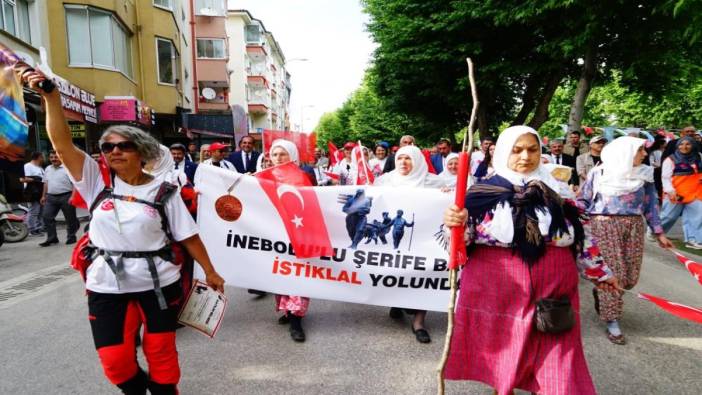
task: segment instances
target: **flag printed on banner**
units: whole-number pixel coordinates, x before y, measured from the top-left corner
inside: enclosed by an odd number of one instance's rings
[[[318,199],[314,190],[309,176],[294,163],[290,162],[285,164],[273,167],[254,174],[260,185],[276,209],[282,220],[296,256],[300,258],[309,258],[332,255],[333,251],[330,239]]]
[[[351,174],[356,174],[355,185],[372,185],[374,182],[374,176],[367,163],[363,154],[363,147],[360,141],[359,141],[352,150],[352,155]]]
[[[681,264],[685,266],[692,276],[702,285],[702,264],[691,260],[679,253],[674,251],[674,253]]]
[[[298,150],[299,156],[300,163],[314,163],[315,159],[314,152],[317,140],[316,137],[316,132],[309,133],[290,131],[268,130],[267,129],[263,131],[263,144],[264,152],[269,152],[270,148],[275,140],[280,139],[289,141],[295,144]]]
[[[662,309],[671,314],[681,318],[702,324],[702,310],[692,307],[669,301],[668,300],[644,293],[639,293],[637,297],[652,302]]]

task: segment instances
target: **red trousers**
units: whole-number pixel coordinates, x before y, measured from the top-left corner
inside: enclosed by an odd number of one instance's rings
[[[179,281],[162,289],[168,305],[166,310],[160,310],[154,290],[149,291],[123,294],[108,294],[89,292],[88,298],[89,316],[93,337],[106,377],[126,394],[141,394],[148,388],[152,394],[176,394],[180,373],[176,344],[175,332],[180,301],[182,293]],[[137,362],[135,341],[142,325],[144,326],[142,348],[148,364],[148,376],[142,371]]]

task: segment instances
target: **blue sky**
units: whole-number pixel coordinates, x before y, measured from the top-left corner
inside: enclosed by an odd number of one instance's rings
[[[332,111],[341,105],[348,96],[357,88],[361,81],[375,45],[366,31],[367,16],[363,14],[359,0],[228,0],[228,9],[246,9],[256,18],[263,22],[267,30],[273,33],[287,59],[308,58],[307,62],[292,61],[286,66],[292,77],[292,92],[290,109],[292,126],[300,124],[301,113],[304,113],[304,129],[309,132],[315,127],[320,116],[325,112]]]

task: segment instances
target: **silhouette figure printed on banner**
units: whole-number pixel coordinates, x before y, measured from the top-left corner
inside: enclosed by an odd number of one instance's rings
[[[349,248],[356,249],[359,243],[363,238],[366,233],[367,217],[371,210],[372,202],[372,197],[366,197],[364,189],[358,189],[354,195],[339,195],[339,201],[344,203],[342,211],[347,214],[345,219],[347,232],[352,242]]]
[[[414,222],[409,223],[406,219],[403,218],[403,210],[398,210],[396,217],[392,221],[393,248],[397,249],[404,235],[404,227],[414,227]]]
[[[379,237],[383,245],[386,245],[387,243],[386,235],[390,230],[392,226],[392,220],[389,216],[389,212],[383,212],[383,221],[373,220],[372,224],[366,224],[365,236],[367,239],[365,244],[369,244],[372,240],[377,246],[378,242]]]

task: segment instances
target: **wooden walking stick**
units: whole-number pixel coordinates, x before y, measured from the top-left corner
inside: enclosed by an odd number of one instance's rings
[[[450,348],[454,324],[454,310],[456,302],[458,267],[464,263],[466,258],[464,236],[465,226],[455,227],[451,229],[449,269],[450,297],[448,309],[448,322],[443,353],[438,368],[438,394],[443,395],[445,391],[444,372]],[[464,208],[465,198],[469,168],[470,151],[473,146],[473,131],[477,110],[479,104],[474,75],[474,67],[471,59],[467,57],[468,73],[473,104],[468,129],[464,137],[462,150],[459,155],[459,161],[455,199],[455,203],[460,209]],[[469,149],[466,153],[466,141]]]

